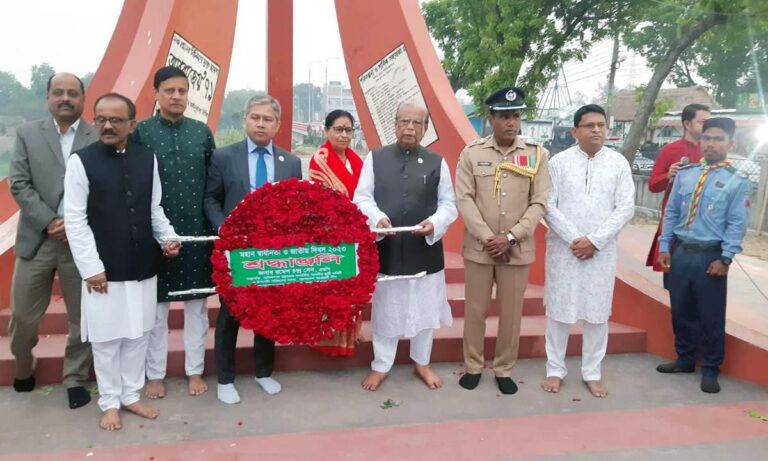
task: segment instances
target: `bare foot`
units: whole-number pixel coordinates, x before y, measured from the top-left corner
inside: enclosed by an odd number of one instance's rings
[[[145,391],[145,395],[150,399],[160,399],[165,397],[166,393],[164,384],[162,380],[148,380],[146,384]]]
[[[149,419],[156,419],[159,415],[159,409],[152,405],[138,401],[130,405],[123,407],[127,410],[139,416]]]
[[[100,421],[99,426],[102,430],[112,431],[121,429],[121,421],[118,409],[112,408],[105,411],[102,416]]]
[[[605,398],[608,394],[607,388],[603,385],[602,381],[598,380],[592,381],[584,381],[590,392],[593,396],[599,398]]]
[[[198,396],[204,394],[208,389],[207,383],[203,379],[200,375],[190,375],[188,378],[188,387],[189,395]]]
[[[547,392],[554,393],[558,393],[562,382],[561,378],[554,376],[548,376],[543,380],[541,384],[541,388]]]
[[[415,373],[422,379],[429,389],[434,390],[441,388],[443,386],[443,382],[441,377],[433,371],[431,369],[428,365],[423,365],[415,364]]]
[[[376,391],[381,384],[385,379],[387,375],[383,373],[375,371],[371,371],[363,380],[361,384],[363,389],[371,391]]]

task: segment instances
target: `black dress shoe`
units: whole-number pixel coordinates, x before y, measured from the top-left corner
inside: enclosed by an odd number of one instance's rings
[[[459,382],[460,386],[468,390],[472,390],[476,388],[479,383],[481,378],[481,374],[474,374],[466,373],[460,378]]]
[[[679,365],[677,362],[670,362],[668,363],[661,364],[656,367],[657,371],[661,373],[693,373],[695,370],[695,366],[684,367]]]
[[[510,395],[515,393],[519,390],[516,384],[511,378],[507,377],[496,377],[496,380],[498,387],[502,394]]]
[[[701,380],[701,384],[700,386],[702,391],[706,393],[720,393],[720,386],[717,377],[707,376],[703,376]]]
[[[35,385],[35,380],[34,375],[28,378],[24,379],[14,379],[13,387],[16,392],[30,392],[34,389]]]
[[[67,389],[69,401],[69,405],[70,409],[76,409],[84,406],[91,401],[91,397],[89,392],[82,386],[78,386]]]

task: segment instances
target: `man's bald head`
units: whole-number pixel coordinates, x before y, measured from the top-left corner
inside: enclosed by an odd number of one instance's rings
[[[396,111],[395,124],[396,136],[398,145],[404,149],[413,149],[418,147],[426,132],[428,121],[428,112],[426,108],[419,104],[411,102],[405,102],[399,104]]]
[[[82,116],[84,105],[84,87],[82,82],[76,75],[69,73],[57,73],[50,77],[48,81],[46,98],[48,110],[59,125],[60,129],[66,129]]]

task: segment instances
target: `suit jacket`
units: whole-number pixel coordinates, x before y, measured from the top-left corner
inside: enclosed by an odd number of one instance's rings
[[[52,117],[44,119],[27,123],[17,129],[14,149],[11,159],[9,179],[11,192],[20,208],[20,213],[15,244],[15,255],[29,260],[35,256],[40,246],[47,237],[46,227],[57,216],[57,209],[63,196],[65,168],[65,163],[57,130]],[[81,118],[72,147],[72,153],[100,139],[97,131]]]
[[[247,142],[246,140],[218,149],[213,152],[207,180],[204,198],[204,207],[205,213],[215,229],[219,229],[228,215],[243,199],[250,191],[250,183]],[[302,171],[301,160],[295,155],[274,145],[274,178],[275,182],[291,178],[302,179]]]

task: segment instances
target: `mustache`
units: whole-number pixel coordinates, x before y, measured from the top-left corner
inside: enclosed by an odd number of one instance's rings
[[[106,129],[108,130],[103,130],[101,133],[102,137],[104,135],[116,135],[118,134],[114,131],[110,129]]]
[[[63,102],[59,104],[58,107],[59,108],[67,107],[71,109],[75,109],[74,108],[70,103],[66,102]]]

